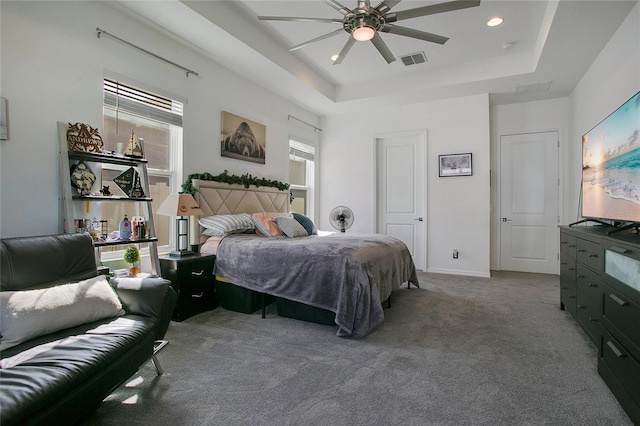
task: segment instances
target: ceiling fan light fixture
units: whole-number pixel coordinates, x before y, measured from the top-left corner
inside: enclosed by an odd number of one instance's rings
[[[366,25],[362,25],[355,28],[352,33],[353,38],[358,41],[368,41],[372,39],[375,35],[375,29],[370,26]]]

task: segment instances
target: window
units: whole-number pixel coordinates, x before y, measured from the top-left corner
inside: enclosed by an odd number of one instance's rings
[[[150,190],[151,194],[146,194],[153,199],[153,207],[155,212],[170,192],[177,192],[180,185],[178,180],[181,175],[183,130],[182,125],[183,103],[110,79],[105,78],[103,82],[103,137],[105,150],[122,152],[126,147],[133,131],[143,142],[144,157],[148,160],[148,170]],[[126,214],[130,220],[133,216],[144,216],[144,207],[138,203],[102,203],[100,216],[108,221],[109,232],[117,230],[120,222]],[[154,215],[159,247],[175,245],[174,234],[170,229],[174,225],[168,216]],[[119,188],[112,180],[126,169],[118,166],[105,164],[102,169],[102,183],[109,186],[111,192],[115,193]],[[115,258],[117,255],[109,255],[109,250],[103,249],[103,258]],[[122,247],[113,247],[111,251],[122,250]]]
[[[289,144],[290,148],[289,152],[290,156],[290,188],[292,195],[291,211],[313,217],[314,184],[315,168],[315,147],[294,140],[290,140]]]

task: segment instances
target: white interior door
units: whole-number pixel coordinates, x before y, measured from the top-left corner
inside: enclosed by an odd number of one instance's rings
[[[390,235],[403,241],[410,251],[417,270],[426,270],[426,210],[425,175],[426,131],[419,132],[395,134],[376,138],[377,160],[377,197],[378,201],[377,214],[377,229],[379,233]]]
[[[557,226],[559,222],[559,168],[558,164],[559,142],[557,131],[501,136],[500,141],[500,257],[502,270],[557,274],[558,270],[559,233]]]

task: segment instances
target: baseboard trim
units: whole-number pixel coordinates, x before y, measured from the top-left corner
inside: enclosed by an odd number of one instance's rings
[[[485,273],[474,271],[453,270],[434,268],[427,268],[427,273],[435,273],[453,275],[467,276],[485,278],[491,278],[490,272]]]

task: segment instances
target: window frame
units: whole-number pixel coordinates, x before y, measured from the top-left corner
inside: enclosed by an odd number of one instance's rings
[[[315,209],[315,195],[317,190],[316,185],[316,171],[318,166],[317,161],[317,148],[309,142],[303,141],[298,138],[289,137],[289,162],[290,190],[301,190],[306,191],[305,210],[307,216],[313,218]],[[291,183],[291,160],[304,160],[306,163],[305,172],[306,170],[305,185],[298,185]]]
[[[103,105],[102,117],[104,129],[105,111],[109,109],[116,112],[117,117],[118,109],[130,115],[135,115],[145,120],[154,121],[169,125],[169,147],[168,151],[169,169],[155,168],[148,163],[147,168],[148,177],[168,178],[169,184],[168,193],[176,193],[180,189],[183,163],[183,141],[184,129],[182,125],[182,119],[186,103],[185,99],[156,89],[144,83],[138,82],[127,78],[113,77],[105,75],[103,79]],[[115,105],[108,97],[112,92],[105,90],[105,84],[107,80],[118,84],[154,96],[170,103],[164,105],[165,109],[169,104],[170,111],[161,111],[157,114],[148,109],[153,107],[153,101],[140,108],[120,108],[119,102],[116,97]],[[157,247],[159,254],[169,253],[175,246],[175,220],[169,220],[168,243]],[[123,259],[124,246],[117,246],[111,251],[100,250],[100,259],[105,262]],[[120,167],[104,163],[101,168],[105,170],[122,171]],[[149,248],[147,246],[141,249],[141,253],[144,257],[149,255]],[[142,208],[135,202],[135,210],[138,215]],[[169,119],[165,121],[163,117]]]

